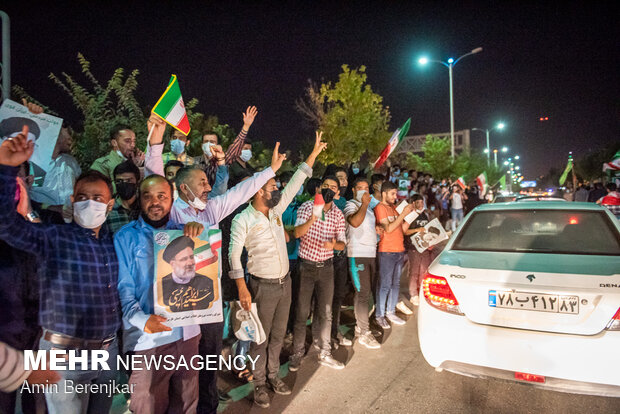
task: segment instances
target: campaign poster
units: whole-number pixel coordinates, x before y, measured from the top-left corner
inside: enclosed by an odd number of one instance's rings
[[[13,137],[21,133],[23,126],[27,125],[29,129],[28,139],[34,141],[35,145],[34,152],[30,160],[32,172],[34,176],[34,186],[42,186],[45,175],[52,166],[52,157],[58,136],[62,127],[63,119],[45,113],[39,114],[34,114],[26,107],[7,98],[0,107],[0,142],[4,141],[6,138]]]
[[[416,233],[411,236],[411,240],[416,249],[420,254],[431,246],[433,246],[449,238],[443,227],[436,217],[424,226],[426,231],[423,233]]]
[[[220,230],[204,230],[198,238],[191,238],[184,236],[181,230],[163,230],[154,232],[154,252],[155,256],[154,293],[155,313],[168,319],[166,325],[172,327],[223,322],[221,287],[220,280],[220,259],[222,239]]]

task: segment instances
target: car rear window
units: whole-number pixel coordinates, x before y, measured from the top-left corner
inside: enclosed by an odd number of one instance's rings
[[[542,210],[511,210],[474,212],[463,228],[452,247],[453,250],[520,252],[570,254],[620,255],[620,236],[608,217],[603,212],[555,210],[540,209]]]

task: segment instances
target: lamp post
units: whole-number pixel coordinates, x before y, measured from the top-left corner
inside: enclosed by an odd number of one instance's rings
[[[418,60],[419,64],[424,65],[430,62],[433,63],[438,63],[443,65],[447,67],[449,71],[449,80],[450,102],[450,122],[451,144],[451,158],[454,159],[455,155],[454,128],[454,121],[453,98],[453,75],[452,77],[453,68],[460,60],[467,56],[478,53],[482,51],[482,46],[474,49],[470,52],[463,55],[456,59],[450,58],[445,62],[436,60],[430,60],[426,57],[423,57]]]
[[[497,129],[498,130],[502,130],[505,126],[504,122],[500,122],[494,127],[489,129],[473,128],[472,127],[472,131],[478,131],[485,132],[486,136],[486,151],[488,164],[490,164],[490,139],[489,141],[490,136],[490,132]],[[497,166],[497,162],[495,162],[496,167]]]

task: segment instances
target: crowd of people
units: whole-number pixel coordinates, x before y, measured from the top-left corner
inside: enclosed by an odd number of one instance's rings
[[[110,150],[83,173],[71,153],[71,133],[63,127],[53,155],[54,164],[40,187],[33,187],[28,160],[34,151],[26,126],[0,145],[0,269],[5,287],[0,294],[0,412],[14,412],[16,390],[26,378],[31,383],[66,381],[103,384],[119,375],[115,370],[23,371],[21,350],[81,349],[145,355],[170,355],[189,359],[195,355],[220,355],[230,319],[215,323],[171,328],[154,310],[153,287],[154,273],[153,231],[174,228],[195,239],[205,228],[222,230],[221,283],[225,302],[236,301],[248,311],[254,302],[266,339],[260,344],[237,341],[234,352],[258,358],[255,367],[238,371],[239,377],[254,384],[254,403],[263,408],[270,405],[269,389],[278,394],[291,394],[289,386],[279,377],[281,352],[287,340],[292,344],[289,371],[298,371],[307,355],[307,344],[317,348],[320,365],[339,370],[346,366],[332,355],[333,348],[357,343],[370,349],[381,348],[374,332],[404,325],[420,299],[420,281],[443,245],[439,244],[418,252],[410,238],[436,218],[448,232],[455,230],[468,210],[483,202],[475,186],[464,188],[458,183],[394,165],[375,172],[356,164],[327,166],[320,178],[312,169],[325,144],[317,131],[312,152],[295,170],[278,173],[286,157],[276,143],[270,165],[251,167],[252,146],[247,137],[258,111],[250,106],[243,115],[242,131],[225,151],[213,131],[202,131],[202,156],[187,155],[188,137],[174,129],[166,135],[166,123],[154,114],[148,119],[149,141],[144,152],[137,148],[135,131],[123,124],[113,128],[109,136]],[[133,413],[186,412],[214,413],[223,397],[217,386],[217,371],[188,369],[175,371],[154,370],[132,371],[126,380],[134,386],[129,406]],[[107,413],[111,405],[110,395],[46,392],[47,409],[52,413]],[[349,297],[353,297],[355,327],[352,333],[341,331],[340,314]],[[34,402],[26,393],[21,403],[24,412],[34,412]],[[408,291],[404,297],[399,291],[404,268]],[[41,112],[41,108],[28,103],[31,112]],[[311,320],[311,337],[307,342],[307,324]],[[162,152],[168,138],[171,152]]]

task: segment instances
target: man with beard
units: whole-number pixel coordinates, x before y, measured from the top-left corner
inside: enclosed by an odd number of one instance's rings
[[[282,192],[277,188],[275,179],[271,178],[257,193],[250,205],[233,219],[231,230],[230,255],[231,269],[229,275],[237,284],[241,304],[244,309],[251,310],[252,298],[256,302],[259,320],[261,321],[267,340],[259,345],[253,342],[250,351],[257,359],[254,375],[254,402],[265,409],[270,403],[266,383],[278,394],[287,395],[291,393],[290,389],[278,376],[280,365],[279,357],[285,334],[291,302],[291,282],[285,233],[282,219],[282,215],[301,187],[306,178],[312,176],[312,167],[317,157],[326,146],[321,140],[322,133],[317,132],[314,149],[305,162],[301,164]],[[247,271],[250,275],[249,290],[244,278],[244,270],[241,263],[241,254],[245,246],[248,253]]]
[[[286,158],[286,154],[279,154],[279,141],[275,146],[270,167],[241,182],[220,196],[209,198],[211,186],[206,174],[202,169],[194,167],[185,167],[178,170],[175,181],[179,196],[171,207],[170,214],[170,219],[177,223],[197,222],[209,229],[217,229],[220,221],[233,212],[237,207],[245,202],[275,176],[275,172],[279,169]],[[163,146],[163,133],[165,122],[153,114],[148,123],[156,125],[147,150],[146,169],[156,174],[163,175],[163,163],[161,157]],[[207,413],[216,412],[219,400],[216,384],[217,370],[200,370],[200,400],[198,406],[198,413]],[[224,322],[199,325],[202,333],[199,350],[201,355],[221,355]]]
[[[185,236],[181,236],[170,242],[164,251],[163,256],[163,260],[170,264],[173,270],[172,273],[162,278],[162,295],[164,304],[170,307],[171,312],[177,312],[207,309],[214,299],[213,281],[204,275],[196,274],[194,252],[195,245],[192,239]]]
[[[132,160],[137,166],[141,166],[144,162],[144,154],[140,150],[136,148],[136,137],[134,132],[129,126],[120,124],[111,129],[110,138],[111,151],[106,155],[95,160],[90,168],[101,172],[111,180],[114,180],[113,173],[115,167],[126,160]]]

